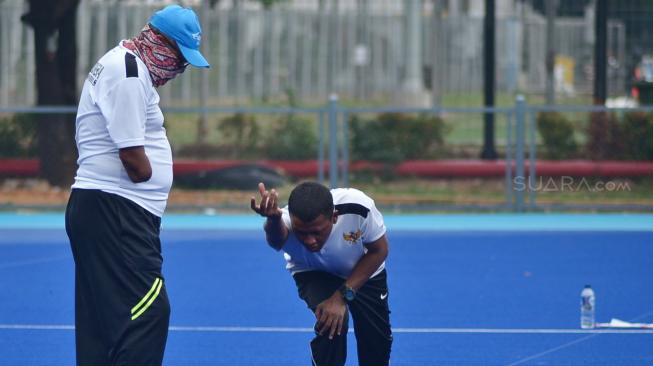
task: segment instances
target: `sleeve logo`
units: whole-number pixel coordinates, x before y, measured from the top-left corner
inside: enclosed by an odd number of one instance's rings
[[[87,79],[91,84],[91,85],[95,86],[104,68],[104,66],[97,62],[90,72]]]

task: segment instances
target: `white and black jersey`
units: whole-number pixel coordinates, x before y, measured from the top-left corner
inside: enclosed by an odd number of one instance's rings
[[[93,68],[84,83],[76,118],[76,140],[79,153],[78,168],[73,188],[96,189],[127,198],[159,217],[163,215],[172,181],[172,157],[170,145],[163,126],[164,118],[158,104],[160,99],[145,64],[128,49],[119,44],[103,56]],[[132,183],[119,157],[119,149],[143,145],[152,168],[152,176],[148,181],[140,183]]]
[[[311,252],[294,236],[287,206],[282,209],[282,220],[289,230],[289,237],[282,248],[287,264],[286,268],[293,274],[301,272],[317,270],[327,272],[342,278],[348,278],[356,264],[367,251],[365,245],[376,241],[386,233],[386,228],[381,214],[376,207],[373,200],[362,192],[351,188],[341,188],[331,190],[335,207],[338,212],[338,217],[329,237],[320,252]],[[372,277],[381,272],[385,266],[385,261],[375,272]]]

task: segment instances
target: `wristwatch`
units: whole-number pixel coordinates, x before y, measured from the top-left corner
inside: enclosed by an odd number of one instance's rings
[[[351,302],[355,299],[356,295],[356,291],[352,288],[348,286],[344,283],[339,289],[339,291],[346,302]]]

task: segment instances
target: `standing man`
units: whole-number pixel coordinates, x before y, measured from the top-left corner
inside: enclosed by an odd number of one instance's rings
[[[305,182],[294,188],[290,195],[287,208],[278,209],[278,196],[275,190],[267,191],[263,183],[259,183],[260,203],[252,196],[251,209],[267,218],[264,227],[268,244],[276,250],[283,250],[287,265],[296,283],[300,296],[316,316],[316,337],[310,342],[313,365],[322,366],[345,365],[347,349],[348,313],[352,315],[357,343],[359,366],[388,366],[392,341],[392,334],[389,320],[388,295],[385,261],[388,254],[388,242],[385,234],[386,230],[381,213],[376,208],[373,200],[357,189],[328,189],[319,183]]]
[[[129,365],[140,366],[161,365],[167,338],[170,308],[163,277],[161,247],[159,238],[160,224],[172,182],[172,154],[163,125],[164,119],[158,104],[160,99],[156,89],[183,72],[189,64],[198,67],[210,67],[199,51],[201,29],[197,16],[192,9],[171,5],[153,14],[148,23],[136,37],[122,41],[100,59],[90,72],[83,86],[76,119],[76,140],[79,153],[78,168],[66,212],[66,226],[75,262],[75,311],[77,366]]]

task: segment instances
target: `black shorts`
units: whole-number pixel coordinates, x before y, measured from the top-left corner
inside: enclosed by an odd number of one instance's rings
[[[163,262],[159,237],[160,218],[126,198],[98,190],[73,189],[66,209],[66,228],[75,262],[75,313],[77,365],[161,365],[167,337],[170,309],[164,281],[161,271]]]

